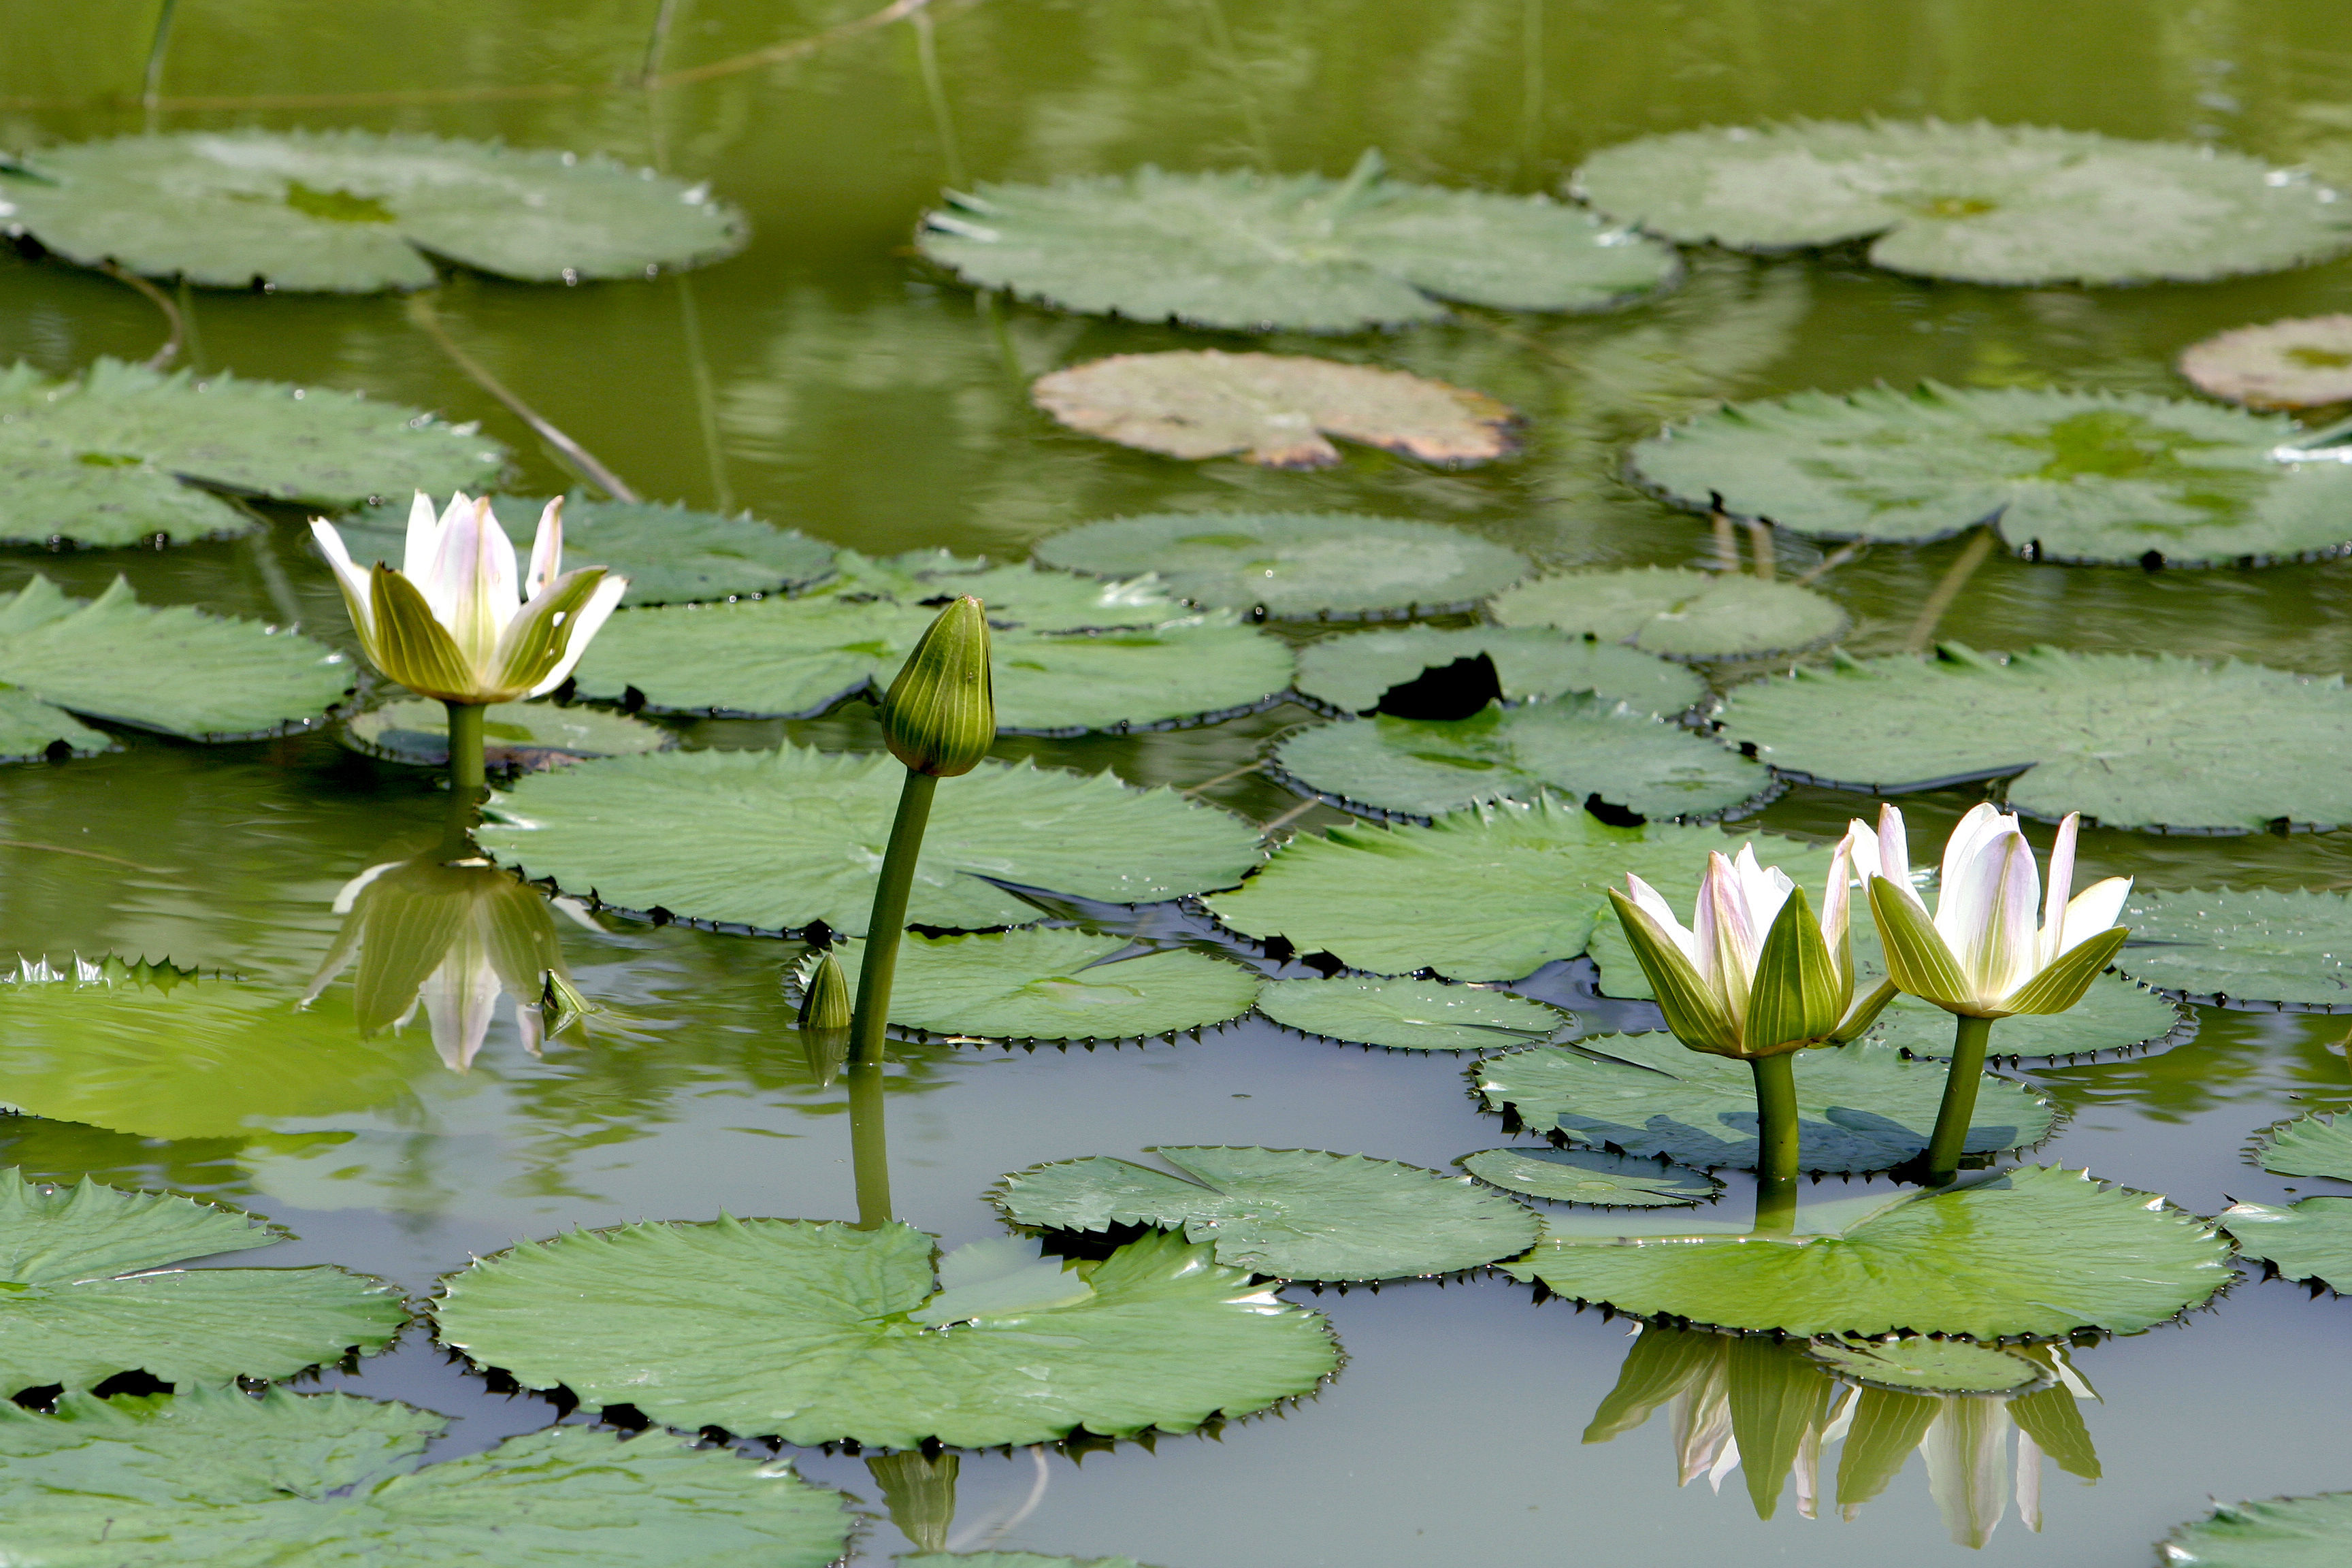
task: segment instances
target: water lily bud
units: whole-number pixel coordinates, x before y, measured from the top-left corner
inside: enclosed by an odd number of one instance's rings
[[[885,741],[892,753],[911,771],[935,776],[955,776],[970,772],[987,752],[996,734],[990,663],[990,634],[981,600],[966,595],[945,607],[919,639],[881,702],[880,717]]]
[[[798,1017],[798,1026],[804,1030],[845,1030],[853,1026],[853,999],[840,963],[831,952],[819,954],[806,974],[804,994]]]

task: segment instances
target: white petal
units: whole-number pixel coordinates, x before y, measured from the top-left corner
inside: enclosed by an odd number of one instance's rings
[[[2080,813],[2070,813],[2063,818],[2056,833],[2049,862],[2042,925],[2037,956],[2039,964],[2046,966],[2065,951],[2065,915],[2071,895]]]
[[[563,498],[557,497],[547,503],[538,526],[529,573],[524,588],[525,599],[534,598],[560,575],[562,543],[562,519]]]
[[[1888,874],[1884,869],[1878,836],[1870,826],[1857,819],[1850,819],[1847,833],[1838,847],[1848,854],[1851,867],[1850,879],[1866,887],[1873,877]]]
[[[1910,888],[1912,883],[1907,850],[1907,834],[1902,812],[1891,803],[1882,805],[1875,838],[1880,862],[1878,873],[1900,887]]]
[[[1692,931],[1683,926],[1668,903],[1652,886],[1635,874],[1627,873],[1628,893],[1639,909],[1647,914],[1672,936],[1685,956],[1697,965],[1699,950]]]
[[[513,552],[486,498],[476,501],[470,514],[447,521],[435,574],[438,584],[450,596],[446,612],[436,604],[436,615],[449,629],[462,655],[478,674],[488,674],[500,635],[521,605],[515,581]]]
[[[353,563],[336,529],[323,519],[313,519],[311,525],[318,546],[338,579],[362,644],[372,647],[374,633],[370,577]]]
[[[2039,903],[2039,879],[2031,846],[2020,832],[1995,834],[1981,846],[1975,859],[1964,868],[1975,924],[1962,934],[1947,933],[1980,1001],[2006,997],[2038,972],[2036,916]]]
[[[1938,878],[1939,889],[1948,889],[1954,883],[1957,868],[1972,860],[1984,841],[2000,832],[2016,830],[2016,818],[2003,815],[1991,803],[1981,803],[1962,816],[1947,840]]]
[[[528,695],[538,696],[555,689],[567,679],[587,647],[627,590],[629,580],[609,574],[602,580],[572,622],[562,658]]]
[[[1821,910],[1820,928],[1833,962],[1848,934],[1851,903],[1851,886],[1853,865],[1853,830],[1836,846]]]
[[[2116,926],[2132,888],[2131,878],[2109,878],[2075,895],[2067,907],[2064,923],[2067,947],[2060,949],[2062,952]]]
[[[446,958],[420,988],[420,999],[425,1010],[436,1051],[452,1071],[467,1071],[485,1039],[502,988],[488,955],[477,938],[468,933],[453,944]]]
[[[354,906],[359,894],[381,876],[406,863],[403,861],[391,861],[372,866],[345,883],[339,890],[331,905],[331,911],[337,915],[348,914]]]
[[[1698,917],[1701,923],[1696,933],[1701,948],[1700,972],[1737,1023],[1743,1026],[1762,933],[1753,926],[1739,890],[1735,865],[1718,852],[1710,852],[1708,869],[1700,888]]]
[[[435,514],[431,498],[421,489],[415,494],[407,528],[402,572],[421,585],[431,572],[437,554],[442,530],[440,521]],[[466,498],[459,494],[456,501],[464,501]]]
[[[2013,818],[2001,816],[1988,805],[1974,809],[1961,819],[1947,844],[1939,874],[1934,922],[1955,953],[1965,954],[1997,897],[2008,854],[2004,841],[2012,837],[2023,842]]]

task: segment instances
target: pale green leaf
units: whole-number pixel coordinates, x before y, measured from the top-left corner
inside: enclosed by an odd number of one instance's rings
[[[1549,627],[1610,643],[1625,643],[1656,655],[1686,659],[1751,657],[1810,647],[1842,635],[1850,621],[1837,603],[1798,584],[1761,580],[1737,573],[1711,573],[1653,566],[1542,577],[1518,585],[1497,596],[1491,609],[1504,627]]]
[[[1723,1190],[1723,1183],[1701,1172],[1662,1166],[1659,1162],[1587,1149],[1505,1149],[1487,1150],[1456,1160],[1467,1173],[1484,1182],[1510,1192],[1554,1201],[1615,1207],[1685,1206],[1712,1201]]]
[[[1988,1394],[2011,1393],[2044,1379],[2043,1368],[2024,1357],[1964,1342],[1913,1336],[1875,1340],[1857,1339],[1820,1341],[1808,1347],[1811,1356],[1841,1374],[1860,1383],[1912,1392],[1945,1394]]]
[[[2280,1174],[2324,1177],[2334,1180],[2352,1182],[2352,1121],[2340,1124],[2336,1116],[2313,1113],[2272,1126],[2262,1137],[2256,1152],[2261,1168]]]
[[[2237,1242],[2241,1255],[2252,1261],[2272,1263],[2281,1276],[2290,1279],[2317,1279],[2343,1294],[2352,1286],[2352,1197],[2315,1196],[2284,1207],[2242,1202],[2224,1210],[2216,1222]]]
[[[2167,1568],[2335,1568],[2352,1554],[2352,1490],[2217,1505],[2209,1518],[2180,1525],[2157,1549]]]
[[[1394,1049],[1460,1051],[1516,1047],[1554,1039],[1578,1026],[1575,1016],[1542,1003],[1494,989],[1430,981],[1343,975],[1268,981],[1258,993],[1257,1009],[1276,1022],[1302,1032],[1340,1041]]]
[[[1493,661],[1505,700],[1513,703],[1582,691],[1631,705],[1638,712],[1677,714],[1705,695],[1706,684],[1687,669],[1640,652],[1541,627],[1472,627],[1452,630],[1416,625],[1406,628],[1370,630],[1318,639],[1299,650],[1295,690],[1311,701],[1343,713],[1370,714],[1391,687],[1412,682],[1428,670],[1484,654]]]
[[[2352,897],[2336,890],[2217,889],[2163,892],[2136,890],[2119,921],[2133,931],[2115,963],[2124,973],[2148,985],[2200,1005],[2263,1005],[2319,1012],[2352,1011]],[[2242,771],[2265,759],[2266,747],[2240,753],[2232,767]]]
[[[674,746],[677,738],[667,731],[619,713],[592,708],[534,701],[493,704],[484,711],[485,761],[492,771],[545,768],[575,759],[646,753]],[[346,721],[341,736],[357,750],[389,760],[432,767],[446,767],[448,761],[446,707],[437,700],[408,700],[371,710]]]

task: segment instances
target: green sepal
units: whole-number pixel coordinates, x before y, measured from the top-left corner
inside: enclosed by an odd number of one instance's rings
[[[565,656],[580,616],[608,572],[604,566],[591,566],[562,574],[551,586],[553,591],[518,615],[529,616],[518,626],[510,625],[505,637],[510,637],[496,676],[499,689],[509,693],[509,700],[529,694]]]
[[[1872,911],[1880,934],[1890,978],[1898,990],[1953,1011],[1968,1011],[1975,1005],[1972,991],[1956,958],[1925,910],[1908,892],[1883,876],[1872,876],[1867,886]]]
[[[425,697],[479,705],[492,700],[479,691],[476,676],[447,628],[440,623],[417,586],[403,574],[379,563],[373,570],[371,584],[373,637],[367,651],[383,675]]]
[[[1729,1013],[1707,986],[1690,960],[1664,931],[1626,895],[1613,888],[1607,889],[1631,947],[1644,970],[1669,1028],[1685,1046],[1703,1052],[1735,1057],[1743,1055],[1738,1028]]]
[[[805,973],[803,999],[798,1016],[798,1026],[803,1029],[847,1029],[854,1019],[851,995],[841,963],[830,950],[818,953]]]
[[[2127,928],[2116,927],[2091,938],[2065,952],[2001,1005],[2007,1014],[2053,1015],[2065,1012],[2079,1002],[2094,980],[2109,966],[2128,935]]]
[[[1839,1025],[1842,1001],[1839,976],[1802,888],[1790,889],[1761,947],[1748,1005],[1743,1042],[1747,1055],[1760,1057],[1822,1042]]]
[[[893,755],[913,772],[936,776],[955,776],[970,772],[986,755],[997,734],[991,668],[991,637],[982,601],[965,595],[943,608],[912,649],[879,706],[884,740]]]
[[[1902,992],[1891,980],[1883,980],[1870,994],[1851,1007],[1829,1037],[1829,1043],[1842,1045],[1857,1038],[1873,1025],[1886,1007]],[[1849,977],[1848,985],[1850,991],[1852,983]]]

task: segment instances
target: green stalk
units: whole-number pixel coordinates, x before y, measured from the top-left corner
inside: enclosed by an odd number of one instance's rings
[[[885,1064],[877,1058],[851,1064],[846,1072],[850,1114],[853,1169],[858,1214],[856,1228],[871,1231],[892,1223],[893,1217],[887,1142]]]
[[[486,791],[485,731],[485,709],[482,705],[446,701],[450,773],[450,832],[460,837],[473,826],[475,811]]]
[[[887,1019],[897,959],[905,925],[914,873],[938,781],[938,776],[908,769],[880,869],[862,959],[850,1036],[848,1076],[852,1114],[853,1159],[861,1228],[873,1228],[892,1220],[884,1121],[884,1069]]]
[[[1993,1019],[1956,1014],[1956,1038],[1948,1074],[1927,1158],[1927,1185],[1946,1186],[1955,1179],[1981,1083]]]
[[[1792,1051],[1749,1058],[1759,1110],[1759,1136],[1757,1231],[1786,1232],[1793,1228],[1799,1168],[1801,1131],[1794,1080]]]

